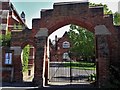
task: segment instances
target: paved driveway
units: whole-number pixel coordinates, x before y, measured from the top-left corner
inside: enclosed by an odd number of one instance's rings
[[[72,80],[72,82],[75,83],[86,83],[88,79],[88,76],[93,73],[96,73],[95,70],[82,70],[68,67],[64,67],[61,63],[52,63],[49,68],[49,81],[52,82],[70,82],[71,78]]]

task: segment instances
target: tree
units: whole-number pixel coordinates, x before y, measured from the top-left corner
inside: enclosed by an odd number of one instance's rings
[[[70,31],[68,32],[69,38],[71,42],[72,46],[70,49],[70,50],[73,54],[75,56],[78,58],[82,57],[81,56],[86,58],[90,58],[95,56],[95,48],[94,41],[94,37],[93,33],[90,32],[84,28],[83,28],[79,26],[74,25],[70,25]]]
[[[2,38],[2,34],[0,34],[0,46],[2,46],[2,40],[3,42]]]
[[[110,11],[108,7],[105,3],[103,6],[104,10],[104,14],[113,14],[111,10]]]
[[[4,35],[5,34],[0,34],[0,46],[10,46],[11,34],[12,33],[7,30],[6,34]]]
[[[90,8],[91,7],[102,6],[103,6],[104,14],[112,14],[112,13],[111,9],[110,11],[107,5],[105,4],[99,3],[101,4],[89,3]]]
[[[120,13],[117,12],[113,13],[112,12],[108,7],[106,4],[101,4],[103,3],[97,4],[93,3],[89,3],[89,6],[92,7],[99,6],[103,6],[104,12],[104,14],[113,14],[113,19],[114,25],[120,25]]]
[[[116,12],[114,14],[114,24],[116,25],[120,25],[120,13]]]
[[[75,25],[71,25],[70,28],[69,37],[71,41],[73,46],[72,45],[71,51],[77,54],[76,55],[76,56],[80,55],[88,58],[94,56],[95,54],[94,39],[94,35],[86,30],[87,29],[82,28],[78,26],[78,27]],[[102,3],[98,4],[93,3],[89,3],[89,5],[90,7],[103,6],[104,14],[112,14],[112,13],[111,9],[110,11],[107,5],[105,4],[103,5]],[[116,13],[114,15],[114,23],[117,24],[115,25],[120,24],[120,14]]]

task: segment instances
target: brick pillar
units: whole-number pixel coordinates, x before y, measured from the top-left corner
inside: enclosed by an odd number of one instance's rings
[[[20,46],[15,46],[10,48],[12,49],[10,50],[14,50],[13,63],[14,67],[13,65],[14,69],[14,73],[13,78],[14,76],[13,81],[19,82],[22,82],[23,81],[22,68],[21,55],[22,50]]]
[[[103,57],[100,58],[99,56],[98,61],[98,83],[99,87],[103,87],[107,84],[109,83],[109,58],[101,58]]]
[[[107,40],[107,36],[100,35],[98,36],[97,37],[97,43],[98,47],[97,45],[98,55],[98,80],[99,84],[98,82],[99,86],[100,87],[104,87],[109,81],[108,82],[109,78],[109,60],[110,62],[109,56],[109,52]]]
[[[44,49],[46,48],[44,48],[47,42],[48,32],[49,31],[45,28],[40,28],[40,29],[36,35],[35,34],[36,41],[35,39],[36,43],[35,41],[37,47],[36,47],[35,62],[35,69],[33,82],[40,87],[43,87],[43,77],[44,79],[43,75],[44,77],[43,73],[44,75],[43,70],[44,66],[43,68],[44,56]]]
[[[107,84],[109,83],[109,66],[110,56],[108,44],[108,38],[107,40],[108,35],[112,35],[111,34],[107,28],[105,28],[107,27],[103,25],[99,25],[95,27],[96,42],[97,52],[96,51],[97,55],[97,66],[98,64],[97,69],[97,79],[98,83],[97,83],[99,87],[103,87]]]

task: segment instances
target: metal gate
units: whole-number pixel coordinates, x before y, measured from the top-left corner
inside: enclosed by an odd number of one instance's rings
[[[57,82],[68,83],[72,84],[70,83],[90,83],[89,79],[90,75],[95,74],[96,74],[96,70],[95,69],[89,70],[88,68],[88,70],[83,66],[84,65],[80,63],[82,62],[73,62],[69,61],[71,62],[50,62],[49,67],[49,82]]]

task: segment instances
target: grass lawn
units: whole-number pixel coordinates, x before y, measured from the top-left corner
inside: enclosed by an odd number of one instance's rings
[[[94,63],[81,61],[79,62],[65,62],[64,65],[66,67],[76,68],[82,70],[96,70],[96,67]]]

